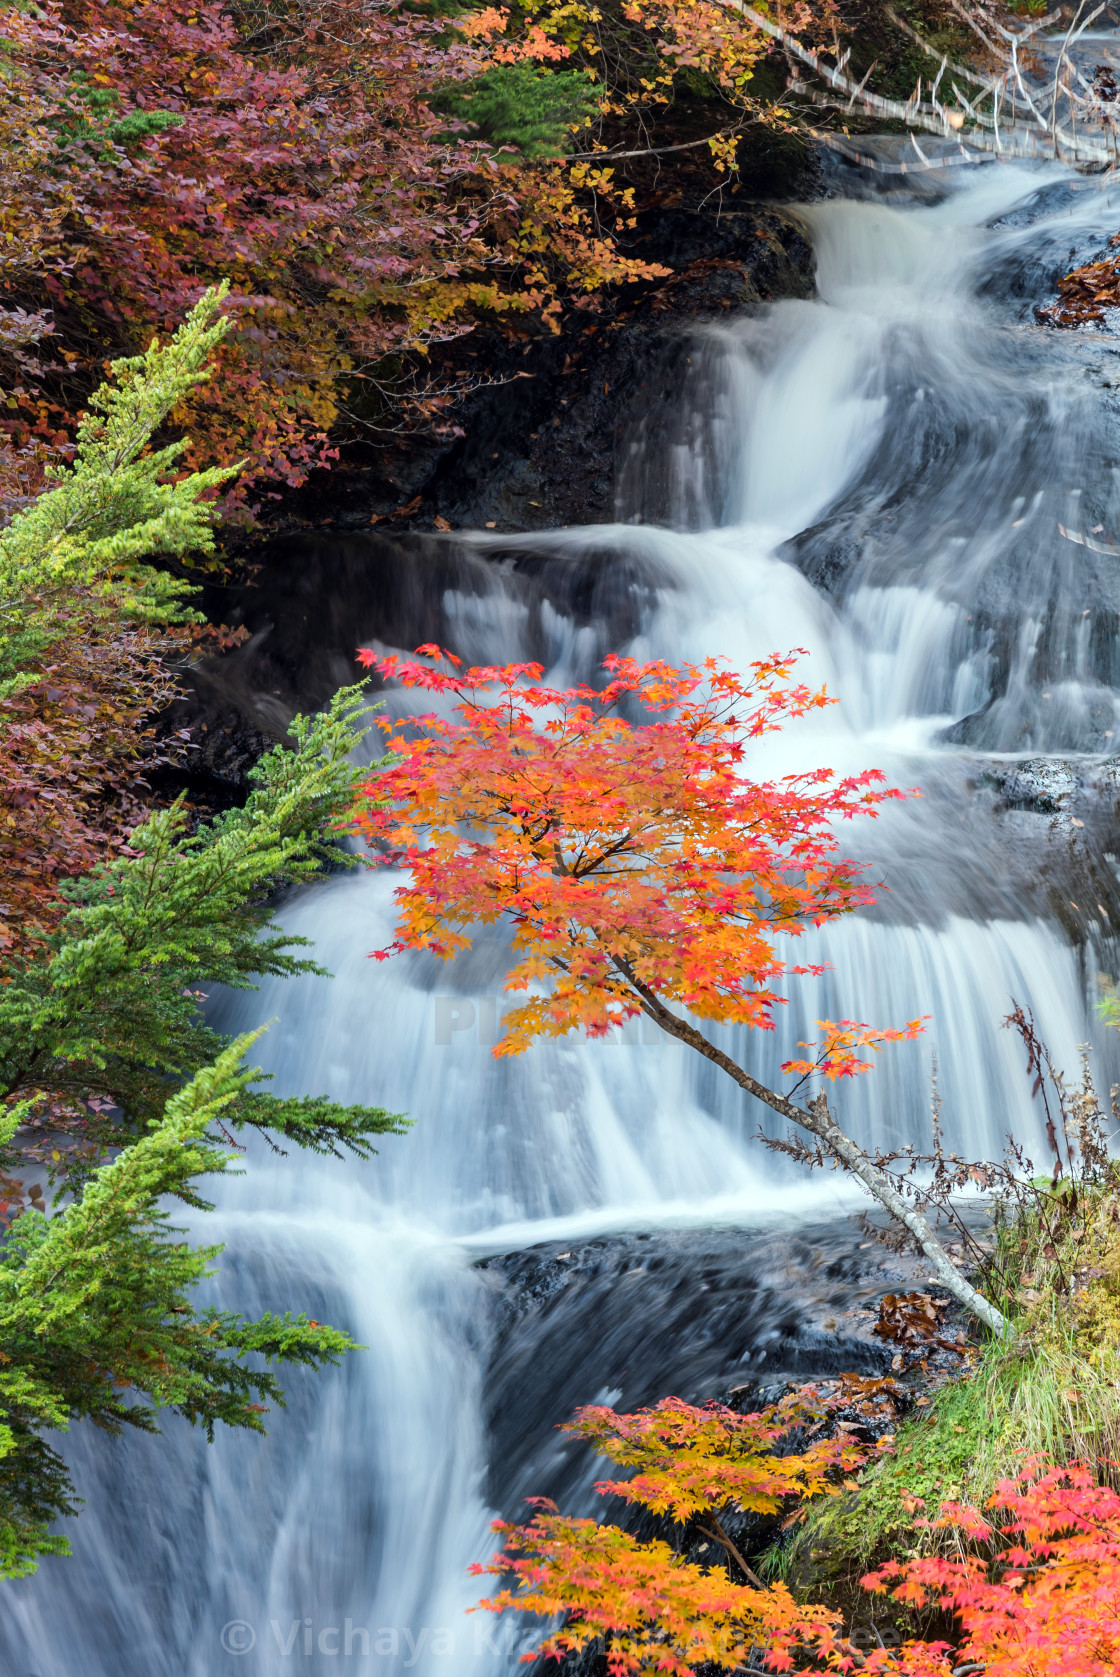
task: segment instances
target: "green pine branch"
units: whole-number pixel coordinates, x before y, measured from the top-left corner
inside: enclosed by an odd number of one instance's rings
[[[336,834],[351,812],[356,784],[370,773],[351,759],[363,735],[361,688],[344,689],[322,716],[293,723],[294,751],[278,745],[251,772],[256,785],[245,805],[191,831],[183,803],[156,813],[131,836],[132,852],[70,887],[76,904],[39,958],[10,968],[0,989],[0,1092],[11,1100],[43,1094],[72,1102],[78,1132],[114,1145],[161,1112],[169,1080],[186,1080],[223,1048],[225,1040],[203,1022],[198,1003],[212,985],[252,989],[257,978],[323,971],[300,951],[308,941],[276,929],[272,919],[276,889],[324,877],[327,867],[354,866],[358,859],[339,847]],[[268,1129],[320,1151],[344,1148],[368,1157],[373,1135],[400,1132],[404,1120],[377,1107],[338,1106],[320,1097],[284,1099],[255,1091],[234,1102],[226,1122]],[[120,1112],[98,1119],[83,1106],[89,1100]]]
[[[188,553],[214,551],[212,493],[239,471],[239,466],[182,474],[178,467],[185,440],[152,450],[149,441],[191,391],[211,377],[208,361],[231,325],[220,309],[229,288],[227,282],[206,292],[167,345],[154,339],[144,355],[112,362],[113,380],[98,387],[78,431],[75,461],[54,471],[56,484],[0,531],[0,700],[33,678],[22,671],[58,634],[51,604],[64,605],[67,590],[77,588],[98,591],[114,612],[162,623],[201,620],[186,602],[192,586],[148,562],[153,556],[178,557]]]
[[[241,1062],[260,1031],[237,1039],[171,1097],[147,1133],[92,1177],[81,1196],[52,1217],[29,1211],[18,1217],[0,1254],[0,1575],[20,1576],[33,1569],[39,1554],[65,1552],[65,1541],[47,1529],[55,1517],[75,1512],[73,1493],[66,1467],[40,1436],[44,1429],[65,1429],[73,1417],[84,1416],[113,1434],[128,1425],[155,1432],[158,1412],[171,1409],[212,1434],[217,1423],[261,1432],[268,1404],[284,1402],[274,1374],[245,1366],[246,1355],[316,1367],[335,1362],[354,1344],[348,1335],[299,1315],[268,1315],[251,1322],[234,1313],[195,1310],[193,1289],[213,1271],[221,1246],[190,1246],[159,1205],[164,1196],[192,1197],[193,1178],[225,1171],[235,1157],[216,1148],[210,1134],[213,1124],[233,1109],[256,1073]]]

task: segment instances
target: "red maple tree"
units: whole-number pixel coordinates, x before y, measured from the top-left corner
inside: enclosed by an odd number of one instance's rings
[[[960,1546],[973,1549],[962,1556],[934,1555],[885,1564],[863,1580],[865,1587],[912,1608],[934,1606],[955,1616],[962,1631],[956,1645],[909,1643],[891,1661],[880,1655],[868,1660],[869,1670],[897,1672],[902,1677],[945,1677],[962,1666],[991,1677],[1111,1677],[1120,1667],[1120,1496],[1085,1462],[1059,1468],[1031,1461],[1014,1480],[1000,1482],[984,1510],[947,1502],[932,1525],[958,1533]]]
[[[719,1571],[687,1561],[664,1540],[643,1542],[613,1525],[561,1516],[552,1504],[538,1499],[526,1524],[495,1523],[504,1548],[490,1563],[470,1570],[506,1580],[500,1592],[479,1604],[490,1611],[563,1615],[563,1624],[523,1658],[562,1657],[601,1637],[611,1677],[663,1671],[686,1677],[702,1664],[815,1677],[826,1672],[863,1673],[868,1677],[1037,1677],[1112,1677],[1120,1663],[1120,1499],[1084,1462],[1057,1469],[1035,1461],[996,1488],[985,1511],[948,1502],[931,1525],[953,1535],[958,1551],[888,1562],[862,1580],[865,1588],[911,1611],[937,1608],[960,1627],[953,1640],[914,1638],[865,1653],[845,1635],[837,1612],[818,1604],[797,1604],[782,1584],[740,1586]],[[715,1485],[726,1472],[740,1506],[758,1506],[775,1488],[794,1498],[829,1489],[819,1462],[805,1474],[798,1454],[780,1459],[788,1477],[779,1488],[746,1429],[741,1439],[727,1433],[713,1446],[724,1412],[716,1405],[699,1410],[670,1399],[655,1409],[585,1429],[583,1416],[611,1417],[610,1411],[581,1411],[571,1429],[589,1437],[627,1437],[631,1464],[641,1468],[644,1456],[655,1467],[658,1483],[649,1496],[642,1476],[596,1487],[648,1508],[689,1518],[697,1460],[704,1460]],[[671,1406],[676,1450],[666,1452],[656,1424]],[[760,1431],[781,1421],[773,1410],[734,1419]],[[679,1451],[681,1495],[674,1493]]]
[[[447,713],[381,724],[397,763],[368,783],[356,830],[411,873],[397,891],[399,932],[388,950],[425,949],[446,960],[471,946],[476,926],[501,920],[511,927],[516,962],[504,984],[527,998],[507,1012],[495,1054],[521,1053],[533,1039],[578,1029],[599,1037],[641,1013],[715,1064],[744,1090],[811,1135],[912,1233],[954,1295],[998,1332],[1005,1321],[961,1274],[927,1220],[837,1123],[822,1092],[803,1106],[754,1077],[692,1021],[772,1029],[784,979],[822,968],[785,959],[782,943],[873,900],[862,867],[841,855],[837,824],[900,796],[877,770],[839,778],[826,768],[759,782],[747,775],[750,742],[829,702],[828,694],[792,680],[795,653],[756,662],[745,679],[716,659],[682,667],[608,657],[603,687],[547,688],[536,663],[468,669],[435,646],[422,646],[419,661],[359,652],[360,662],[389,679],[452,701]],[[920,1020],[893,1029],[825,1019],[806,1059],[787,1062],[785,1071],[833,1080],[869,1069],[864,1051],[917,1034]]]

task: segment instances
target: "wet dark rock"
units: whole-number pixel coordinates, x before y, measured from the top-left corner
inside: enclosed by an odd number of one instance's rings
[[[202,661],[190,674],[190,693],[169,710],[166,727],[191,729],[198,780],[221,789],[241,784],[256,752],[284,736],[295,712],[322,709],[340,686],[359,679],[356,648],[373,645],[410,649],[429,642],[464,650],[463,633],[476,600],[518,619],[527,655],[549,660],[546,618],[560,616],[593,633],[601,657],[638,634],[663,580],[657,568],[640,556],[607,548],[569,552],[541,540],[517,544],[457,539],[450,535],[370,531],[287,533],[261,549],[261,574],[253,583],[204,592],[206,607],[249,635],[241,646]]]
[[[1062,813],[1078,795],[1081,785],[1079,777],[1065,760],[1056,757],[1028,759],[987,769],[982,777],[985,782],[997,788],[1004,802],[1011,807],[1025,807],[1045,813]]]
[[[894,1349],[872,1334],[881,1297],[899,1284],[925,1280],[920,1261],[866,1246],[855,1219],[832,1223],[795,1229],[673,1231],[608,1235],[495,1256],[480,1263],[494,1285],[493,1344],[486,1385],[491,1443],[488,1500],[512,1516],[528,1495],[548,1495],[569,1512],[586,1512],[590,1451],[555,1430],[582,1404],[604,1402],[628,1411],[674,1394],[696,1404],[711,1399],[751,1406],[765,1389],[777,1396],[790,1387],[850,1373],[888,1373]]]
[[[556,337],[516,324],[477,330],[433,358],[433,379],[447,384],[462,375],[477,376],[478,388],[453,409],[459,436],[405,435],[392,442],[349,447],[335,470],[316,475],[305,491],[285,504],[292,522],[345,529],[369,528],[371,520],[393,529],[465,528],[527,531],[609,521],[615,517],[618,452],[622,441],[656,396],[679,388],[673,365],[689,332],[711,320],[729,320],[775,299],[813,295],[812,254],[801,223],[780,207],[751,203],[732,209],[653,208],[640,213],[627,253],[671,269],[670,275],[601,300],[595,312],[572,310]]]
[[[1120,757],[1112,757],[1087,769],[1085,777],[1088,785],[1102,797],[1115,799],[1120,798]]]
[[[165,768],[148,776],[154,793],[162,799],[184,793],[192,810],[202,818],[243,803],[250,790],[249,771],[281,734],[263,731],[251,707],[237,702],[202,670],[194,670],[184,696],[173,703],[161,717],[156,730],[161,738],[178,735],[183,744]]]
[[[550,595],[579,623],[593,623],[607,653],[633,636],[659,579],[651,566],[617,552],[556,556],[528,538],[531,531],[612,521],[619,514],[621,467],[637,452],[657,455],[669,415],[678,410],[693,335],[705,322],[733,320],[775,298],[812,295],[812,255],[800,223],[780,208],[751,202],[731,210],[655,206],[638,215],[631,253],[672,270],[665,279],[606,298],[599,313],[572,311],[557,337],[519,326],[479,330],[433,356],[433,378],[446,381],[477,370],[479,388],[453,410],[460,437],[408,435],[348,446],[334,471],[316,473],[304,490],[286,498],[266,539],[251,549],[252,582],[207,585],[201,602],[210,620],[250,631],[249,643],[203,662],[187,676],[189,691],[164,720],[166,728],[191,730],[191,769],[173,784],[207,808],[245,797],[247,769],[269,742],[282,738],[296,709],[321,706],[341,683],[355,679],[354,648],[373,641],[400,646],[456,639],[443,622],[445,591],[484,592],[483,576],[495,562],[514,575],[510,599],[524,602],[531,624]],[[528,533],[524,552],[492,551],[473,540],[467,553],[448,536],[454,530]]]

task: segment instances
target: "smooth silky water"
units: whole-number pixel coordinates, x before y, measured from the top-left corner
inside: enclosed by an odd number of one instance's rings
[[[227,1030],[275,1020],[258,1053],[281,1090],[372,1101],[411,1114],[416,1126],[368,1164],[275,1155],[256,1145],[195,1232],[227,1243],[219,1296],[235,1309],[295,1308],[348,1327],[367,1348],[324,1376],[288,1375],[289,1408],[271,1417],[269,1438],[222,1434],[212,1446],[173,1418],[163,1439],[106,1440],[79,1425],[66,1447],[88,1509],[72,1528],[74,1555],[5,1590],[0,1667],[6,1677],[209,1677],[346,1670],[484,1677],[514,1669],[492,1622],[465,1612],[479,1592],[466,1567],[489,1552],[488,1521],[529,1494],[563,1487],[569,1507],[590,1506],[589,1464],[566,1457],[552,1430],[576,1402],[712,1395],[766,1362],[767,1345],[797,1346],[802,1370],[830,1354],[819,1324],[847,1282],[854,1194],[833,1174],[811,1179],[756,1143],[760,1114],[708,1065],[633,1025],[622,1042],[543,1044],[513,1062],[490,1058],[506,951],[493,939],[450,970],[416,957],[370,962],[393,925],[390,877],[344,875],[292,901],[281,916],[336,976],[278,983],[214,1005]],[[808,942],[829,973],[796,984],[776,1034],[733,1043],[754,1071],[769,1078],[820,1016],[893,1023],[928,1014],[926,1038],[884,1053],[874,1074],[841,1093],[842,1115],[864,1143],[926,1141],[933,1051],[951,1144],[976,1155],[999,1150],[1005,1130],[1038,1138],[1017,1042],[999,1026],[1013,998],[1031,1008],[1058,1064],[1075,1069],[1099,969],[1113,963],[1105,908],[1053,909],[1072,836],[1033,816],[1012,831],[981,784],[988,754],[1120,752],[1114,562],[1064,538],[1058,528],[1120,534],[1114,421],[1102,381],[1120,374],[1116,343],[1038,332],[1029,311],[1073,252],[1091,253],[1117,226],[1115,195],[1050,174],[992,166],[915,201],[837,197],[804,210],[818,259],[818,300],[786,302],[696,340],[686,401],[674,393],[658,446],[639,441],[623,466],[617,524],[531,538],[555,577],[593,550],[645,577],[636,655],[749,660],[799,645],[839,703],[758,746],[750,770],[760,776],[825,762],[840,772],[874,765],[923,795],[844,835],[887,887],[878,907]],[[611,645],[605,625],[565,609],[562,587],[529,607],[512,555],[527,543],[480,538],[465,556],[473,581],[440,601],[449,640],[462,657],[497,662],[545,650],[553,678],[585,677]],[[501,1338],[508,1256],[537,1245],[598,1254],[579,1300]]]

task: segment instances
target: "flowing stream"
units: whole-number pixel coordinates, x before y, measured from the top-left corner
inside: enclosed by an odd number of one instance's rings
[[[759,746],[751,772],[875,767],[922,794],[849,834],[888,888],[877,907],[818,938],[829,974],[797,984],[776,1034],[733,1043],[764,1076],[826,1015],[893,1023],[928,1014],[927,1036],[884,1054],[874,1074],[842,1092],[844,1119],[864,1142],[926,1141],[933,1051],[951,1144],[975,1155],[999,1151],[1007,1128],[1039,1141],[1017,1041],[998,1027],[1013,998],[1032,1008],[1057,1062],[1074,1072],[1120,916],[1114,845],[1120,747],[1120,574],[1107,549],[1120,534],[1119,339],[1038,331],[1030,311],[1066,265],[1099,249],[1120,222],[1116,191],[1051,173],[993,166],[901,196],[857,184],[804,210],[818,262],[818,296],[705,330],[692,345],[689,388],[670,391],[624,462],[618,522],[608,527],[441,543],[421,608],[376,616],[357,594],[339,610],[354,647],[390,630],[406,648],[435,634],[469,660],[541,657],[555,679],[585,676],[613,648],[679,659],[722,653],[737,663],[799,645],[840,703]],[[281,1089],[372,1101],[411,1114],[416,1126],[367,1165],[253,1151],[198,1234],[227,1241],[220,1294],[233,1308],[295,1308],[348,1327],[367,1348],[334,1373],[286,1379],[290,1400],[263,1438],[222,1435],[213,1446],[174,1420],[163,1439],[106,1440],[79,1426],[67,1446],[88,1509],[73,1527],[74,1556],[6,1589],[0,1648],[4,1677],[267,1677],[290,1670],[488,1677],[514,1669],[506,1631],[465,1612],[480,1591],[465,1569],[489,1552],[488,1521],[542,1491],[588,1508],[591,1470],[553,1431],[577,1402],[709,1396],[751,1379],[876,1359],[851,1322],[884,1273],[849,1221],[863,1203],[836,1175],[809,1177],[753,1139],[764,1119],[711,1067],[633,1024],[622,1041],[541,1045],[515,1062],[491,1059],[505,954],[495,940],[449,970],[420,959],[370,962],[392,925],[391,878],[341,876],[289,903],[282,915],[333,972],[216,1003],[225,1029],[276,1019],[259,1052]],[[1047,753],[1060,790],[1043,810],[1029,764]],[[1110,1046],[1100,1043],[1099,1082],[1114,1075]]]

